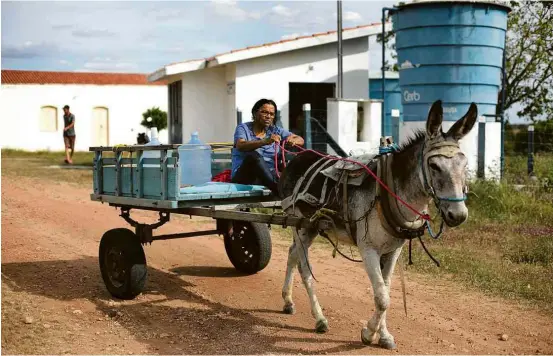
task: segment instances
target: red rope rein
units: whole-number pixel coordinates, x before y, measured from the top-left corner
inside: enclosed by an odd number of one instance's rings
[[[301,147],[296,145],[296,146],[301,152],[312,152],[318,155],[318,156],[327,158],[331,160],[339,161],[343,161],[351,163],[358,165],[366,171],[370,175],[391,195],[400,202],[406,207],[426,221],[432,220],[429,214],[424,214],[418,211],[398,196],[374,173],[365,165],[360,162],[346,158],[338,157],[324,154],[311,149],[305,149]],[[275,147],[275,171],[278,178],[280,179],[280,174],[278,170],[278,147],[280,147],[282,155],[282,159],[284,167],[286,168],[285,153],[290,153],[294,155],[299,154],[285,149],[285,145],[287,140],[285,139],[280,144],[277,142],[274,143]]]

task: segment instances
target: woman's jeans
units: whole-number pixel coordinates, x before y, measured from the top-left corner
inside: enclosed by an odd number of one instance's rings
[[[278,196],[278,187],[276,178],[267,166],[262,156],[257,151],[247,152],[246,156],[231,181],[234,183],[252,185],[262,185],[270,189],[274,195]]]

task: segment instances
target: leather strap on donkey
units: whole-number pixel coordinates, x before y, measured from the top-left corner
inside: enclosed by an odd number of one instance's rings
[[[391,235],[397,238],[410,240],[424,235],[425,225],[425,221],[419,217],[413,221],[407,220],[401,212],[396,200],[391,194],[384,190],[380,189],[378,184],[376,197],[377,201],[377,210],[383,226]],[[393,157],[391,154],[384,154],[379,157],[378,164],[378,173],[382,181],[395,193],[395,187],[391,170]]]
[[[409,264],[412,265],[412,240],[417,237],[424,250],[434,263],[439,267],[440,263],[433,257],[424,244],[421,237],[423,236],[426,227],[432,235],[428,222],[423,220],[419,217],[412,221],[409,220],[402,214],[397,201],[388,191],[382,189],[378,184],[376,197],[377,205],[377,210],[381,222],[386,231],[397,238],[409,240]],[[380,178],[395,195],[395,186],[392,173],[392,167],[393,157],[390,149],[386,152],[381,154],[378,161],[378,174]],[[448,144],[444,144],[441,142],[422,150],[424,157],[422,171],[426,183],[425,163],[431,156],[442,154],[448,155],[455,154],[455,146]],[[381,147],[388,148],[394,144],[381,140]],[[438,235],[431,237],[436,238],[442,233],[443,221]],[[434,151],[430,154],[429,155],[429,151]]]
[[[326,194],[326,188],[327,182],[325,181],[322,194],[320,198],[317,198],[307,192],[312,182],[318,174],[320,172],[335,161],[328,160],[323,157],[318,160],[312,165],[307,170],[300,178],[295,185],[292,195],[286,198],[281,201],[281,206],[284,212],[292,206],[292,214],[294,211],[296,201],[300,200],[305,202],[315,207],[320,201],[322,204]],[[309,179],[305,185],[304,184],[305,179]],[[303,189],[300,193],[300,191],[303,185]]]

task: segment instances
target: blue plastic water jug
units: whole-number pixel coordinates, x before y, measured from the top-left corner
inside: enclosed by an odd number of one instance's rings
[[[211,172],[212,151],[210,146],[201,142],[198,132],[192,133],[189,143],[178,146],[180,174],[180,186],[200,185],[211,181],[212,177]]]

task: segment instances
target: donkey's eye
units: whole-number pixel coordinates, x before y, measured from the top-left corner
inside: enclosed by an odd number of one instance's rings
[[[437,172],[441,172],[441,171],[440,167],[436,164],[434,163],[430,163],[430,165],[429,165],[431,169],[436,171]]]

